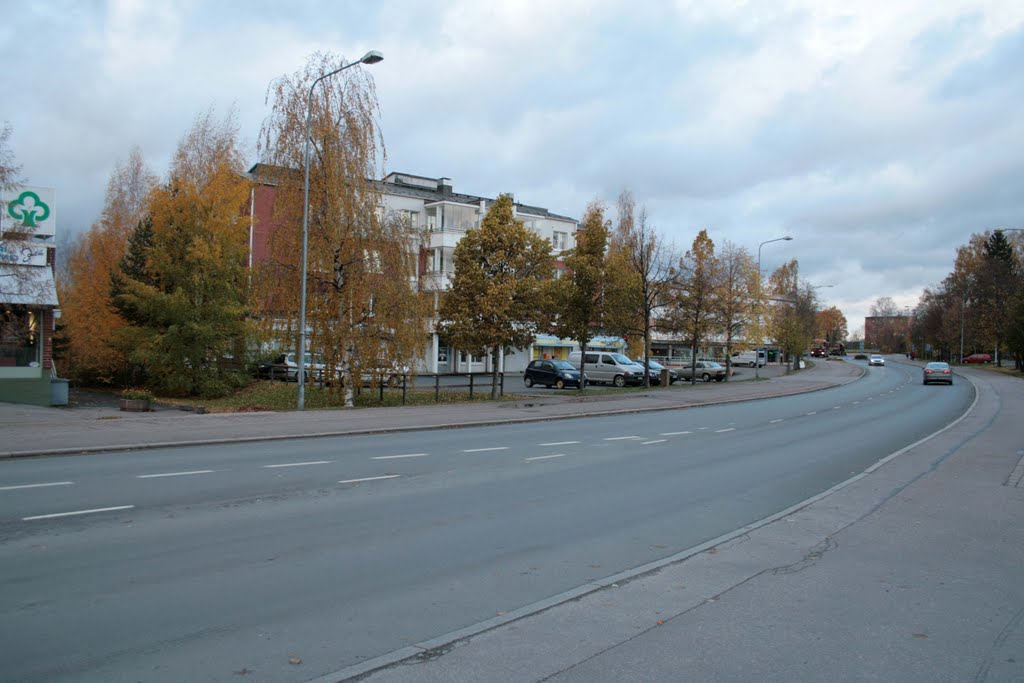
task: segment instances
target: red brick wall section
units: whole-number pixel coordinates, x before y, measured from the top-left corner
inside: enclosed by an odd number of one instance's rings
[[[43,333],[42,366],[44,370],[49,370],[53,368],[52,349],[52,339],[54,324],[54,309],[45,309],[44,314],[42,327]]]

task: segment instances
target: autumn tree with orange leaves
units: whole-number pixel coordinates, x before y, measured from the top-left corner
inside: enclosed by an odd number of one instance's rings
[[[123,384],[129,380],[129,361],[124,350],[115,347],[111,343],[125,323],[112,305],[110,288],[111,280],[127,250],[130,236],[144,217],[148,196],[158,179],[147,166],[139,149],[134,147],[125,161],[116,164],[108,182],[105,204],[101,216],[83,236],[72,245],[66,257],[65,275],[57,282],[62,313],[61,321],[67,344],[64,354],[68,366],[61,370],[78,381],[88,384]]]
[[[150,193],[145,220],[137,225],[131,249],[112,279],[113,305],[127,324],[119,330],[114,345],[145,370],[147,385],[163,394],[213,397],[223,395],[248,382],[242,363],[249,347],[247,318],[248,280],[245,264],[248,247],[248,223],[241,211],[249,196],[250,182],[244,174],[245,162],[239,147],[237,126],[232,115],[218,122],[211,111],[199,116],[190,131],[183,137],[172,160],[167,180]]]

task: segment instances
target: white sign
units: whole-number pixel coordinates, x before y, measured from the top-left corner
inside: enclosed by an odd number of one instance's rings
[[[0,264],[43,266],[47,265],[47,247],[23,241],[3,240],[0,244]]]
[[[0,232],[5,233],[11,232],[29,234],[35,239],[51,241],[56,232],[56,190],[52,188],[21,186],[13,190],[4,192],[2,196],[2,212],[0,212]]]

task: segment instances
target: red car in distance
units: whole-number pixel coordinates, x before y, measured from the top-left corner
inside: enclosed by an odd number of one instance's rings
[[[968,364],[979,363],[988,363],[992,361],[990,354],[984,353],[976,353],[966,357],[962,359],[962,363]]]

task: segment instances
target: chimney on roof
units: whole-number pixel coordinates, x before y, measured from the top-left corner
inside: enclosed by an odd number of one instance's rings
[[[450,178],[443,177],[438,179],[437,189],[442,195],[446,196],[450,196],[452,193],[452,183]]]

